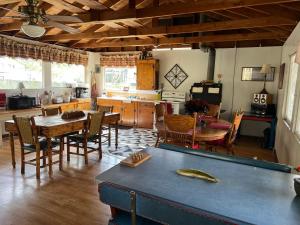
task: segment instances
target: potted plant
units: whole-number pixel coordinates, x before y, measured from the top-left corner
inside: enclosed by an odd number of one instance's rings
[[[208,106],[207,102],[206,102],[202,100],[196,99],[192,99],[194,100],[187,101],[185,105],[186,112],[192,115],[193,114],[196,112],[197,114],[198,112],[198,122],[197,120],[198,125],[202,126],[206,125],[204,123],[204,121],[202,121],[202,115],[204,115],[206,114],[208,110]]]
[[[208,109],[208,105],[207,102],[206,102],[202,100],[196,99],[192,99],[194,100],[187,101],[185,104],[185,108],[187,113],[192,114],[196,112],[197,113],[201,113],[205,114],[206,113]]]

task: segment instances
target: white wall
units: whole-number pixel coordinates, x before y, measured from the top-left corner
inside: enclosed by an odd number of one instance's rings
[[[172,90],[181,91],[189,93],[191,86],[196,82],[201,82],[202,80],[206,80],[207,76],[208,54],[203,52],[200,50],[171,50],[169,51],[153,51],[153,57],[160,60],[160,68],[159,72],[160,76],[159,78],[160,84],[160,88],[163,83],[164,90]],[[187,73],[188,77],[176,90],[173,87],[164,77],[175,64],[177,64]]]
[[[284,97],[286,90],[288,77],[290,60],[290,56],[296,52],[297,45],[300,40],[300,22],[293,32],[284,44],[282,54],[282,63],[286,63],[285,71],[284,84],[284,88],[278,92],[278,110],[277,112],[278,120],[275,146],[277,155],[279,162],[289,164],[295,166],[300,166],[300,143],[297,139],[295,135],[293,134],[285,123],[283,118],[284,106],[285,106],[284,101]],[[296,91],[299,93],[299,90]]]
[[[240,48],[236,49],[232,48],[228,49],[217,49],[216,53],[215,74],[215,78],[217,78],[217,74],[222,74],[223,91],[222,108],[227,111],[221,116],[226,119],[230,119],[233,111],[240,108],[245,111],[250,111],[250,106],[253,94],[261,91],[263,87],[263,82],[249,82],[241,81],[241,71],[242,67],[253,66],[260,66],[265,63],[271,64],[271,65],[276,67],[275,82],[267,82],[267,90],[274,95],[274,103],[276,103],[277,95],[278,78],[279,68],[281,61],[281,47],[260,47],[258,48]],[[175,90],[169,82],[164,77],[167,72],[177,63],[189,76],[175,91],[184,91],[188,94],[193,83],[208,79],[207,77],[208,53],[205,53],[200,50],[181,50],[173,51],[153,51],[153,57],[160,60],[160,84],[163,84],[165,90]],[[263,136],[263,131],[268,125],[268,124],[245,121],[242,126],[242,134],[246,135]]]
[[[275,80],[272,82],[267,82],[266,88],[269,93],[273,95],[273,102],[277,103],[277,89],[278,85],[279,69],[281,61],[281,55],[282,47],[254,47],[256,48],[251,48],[217,49],[216,54],[215,79],[217,78],[217,74],[222,74],[223,91],[222,108],[226,110],[223,116],[224,118],[229,119],[233,112],[239,109],[246,111],[250,111],[252,98],[254,93],[259,93],[263,88],[263,81],[241,81],[242,67],[251,67],[260,66],[265,63],[270,65],[276,67],[275,74]],[[243,135],[263,136],[263,130],[270,125],[263,123],[259,123],[251,121],[244,121],[242,124],[241,131]]]

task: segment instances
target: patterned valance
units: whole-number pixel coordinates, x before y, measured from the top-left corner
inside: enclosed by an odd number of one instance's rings
[[[87,53],[70,49],[60,49],[60,48],[48,45],[41,45],[28,43],[24,43],[4,37],[0,36],[0,55],[4,55],[12,57],[31,58],[36,59],[40,59],[46,61],[56,62],[60,63],[77,64],[87,65],[88,57]]]
[[[139,56],[138,54],[123,54],[121,55],[101,55],[100,58],[100,64],[101,66],[110,67],[132,67],[136,66],[136,62]]]

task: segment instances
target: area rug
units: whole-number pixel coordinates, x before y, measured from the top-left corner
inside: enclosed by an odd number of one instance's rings
[[[144,129],[133,128],[129,129],[119,129],[118,142],[118,147],[116,150],[115,145],[115,134],[112,128],[112,133],[111,146],[109,147],[107,143],[103,143],[102,148],[103,154],[107,154],[115,156],[121,159],[128,157],[128,156],[134,152],[140,151],[150,146],[155,146],[156,140],[156,133],[152,130],[148,129]]]

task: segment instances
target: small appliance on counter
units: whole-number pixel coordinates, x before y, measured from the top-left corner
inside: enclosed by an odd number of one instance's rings
[[[76,86],[75,91],[76,98],[87,98],[89,97],[88,88],[86,87],[77,87]]]
[[[162,94],[162,100],[165,101],[169,102],[172,104],[173,114],[184,114],[185,110],[186,93],[184,92],[167,91],[163,91]]]
[[[2,92],[4,93],[0,93],[0,107],[5,107],[6,105],[6,93]]]
[[[52,103],[57,104],[63,103],[64,101],[62,96],[56,96],[58,97],[53,97],[52,99]]]
[[[12,96],[8,97],[8,109],[14,109],[12,110],[19,109],[27,109],[32,108],[36,106],[36,99],[35,97],[31,97],[23,95],[22,96],[18,95],[14,96]]]

